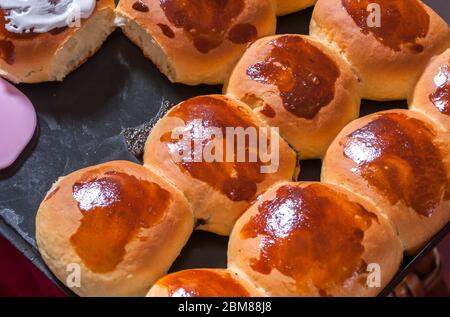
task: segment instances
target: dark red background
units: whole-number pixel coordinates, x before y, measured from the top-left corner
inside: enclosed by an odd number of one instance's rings
[[[0,296],[64,296],[64,294],[51,282],[27,259],[23,256],[7,241],[0,235]]]

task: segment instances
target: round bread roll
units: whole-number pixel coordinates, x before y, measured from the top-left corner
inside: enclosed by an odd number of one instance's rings
[[[396,273],[402,260],[403,248],[388,220],[383,217],[374,206],[361,198],[339,187],[320,183],[290,183],[286,182],[275,185],[259,197],[256,203],[249,208],[237,222],[230,237],[228,253],[229,268],[252,280],[256,286],[264,289],[269,296],[375,296],[383,289]]]
[[[80,170],[58,180],[46,196],[39,209],[36,221],[36,238],[42,257],[56,277],[78,295],[85,296],[144,296],[154,282],[166,273],[191,235],[193,228],[193,215],[188,203],[183,195],[171,185],[148,169],[134,163],[123,161],[115,161]],[[78,285],[76,274],[79,275]]]
[[[147,295],[147,297],[258,297],[262,296],[252,285],[242,280],[236,273],[223,269],[192,269],[178,272],[165,276],[155,283]]]
[[[369,200],[378,207],[394,224],[408,253],[413,253],[450,221],[450,134],[439,131],[421,114],[406,110],[393,110],[374,114],[357,120],[346,126],[330,147],[323,164],[322,181],[339,185]]]
[[[276,0],[277,10],[277,15],[281,16],[284,15],[298,11],[314,5],[317,1],[318,0]]]
[[[71,72],[80,66],[98,50],[111,32],[115,29],[114,20],[115,16],[114,11],[115,5],[113,0],[98,0],[94,11],[88,19],[81,20],[81,26],[56,29],[46,33],[12,33],[6,30],[5,25],[6,21],[4,12],[0,9],[0,75],[15,83],[36,83],[50,81],[61,81]]]
[[[258,40],[248,49],[233,71],[225,90],[227,94],[248,104],[254,111],[258,117],[272,127],[279,127],[281,136],[299,153],[301,159],[322,158],[331,142],[343,127],[352,120],[359,116],[360,97],[359,86],[356,78],[347,63],[339,55],[311,37],[298,35],[278,35]]]
[[[276,27],[276,17],[274,5],[271,0],[226,0],[220,1],[200,0],[196,1],[192,0],[121,0],[116,10],[119,24],[127,37],[143,50],[144,55],[148,58],[172,81],[191,85],[204,84],[222,84],[249,43],[253,42],[256,38],[275,33]]]
[[[256,196],[277,181],[293,179],[298,175],[296,154],[277,134],[258,119],[245,104],[221,95],[211,95],[192,98],[171,109],[154,127],[145,145],[144,162],[146,166],[152,166],[184,193],[193,208],[197,223],[197,229],[209,231],[222,235],[228,235],[238,217],[245,211]],[[255,137],[260,137],[259,141],[252,143]],[[185,134],[178,135],[180,131]]]
[[[447,132],[450,132],[450,48],[441,55],[433,59],[418,82],[413,95],[409,100],[410,110],[421,112],[432,120],[442,129]]]
[[[420,1],[415,0],[319,0],[316,5],[313,14],[310,27],[310,34],[327,43],[343,54],[352,65],[355,71],[362,82],[363,90],[363,98],[375,100],[383,100],[406,99],[412,92],[416,83],[432,56],[440,54],[450,46],[450,30],[446,22],[431,9]]]

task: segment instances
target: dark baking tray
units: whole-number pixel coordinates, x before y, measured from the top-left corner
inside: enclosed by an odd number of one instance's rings
[[[0,231],[13,245],[68,294],[73,294],[59,283],[47,268],[40,257],[35,245],[35,214],[40,202],[49,188],[58,177],[84,167],[112,160],[124,159],[139,162],[128,150],[122,132],[126,128],[139,126],[158,116],[161,105],[166,102],[177,103],[193,96],[221,92],[221,86],[204,86],[192,87],[170,83],[118,29],[111,36],[99,52],[83,66],[72,74],[63,83],[48,83],[36,85],[17,85],[31,99],[38,113],[39,121],[39,135],[36,143],[28,149],[28,154],[14,172],[0,180]],[[175,271],[188,268],[211,267],[226,267],[227,238],[203,232],[195,232],[170,271]],[[312,8],[278,19],[278,33],[292,33],[307,34]],[[430,241],[416,257],[405,257],[401,270],[381,295],[387,295],[414,266],[417,261],[431,250],[450,230],[448,225]],[[363,101],[361,115],[394,108],[406,108],[406,102],[395,102],[383,103]],[[304,161],[300,180],[317,181],[320,177],[321,161]],[[443,0],[431,0],[426,2],[450,22],[450,6]]]

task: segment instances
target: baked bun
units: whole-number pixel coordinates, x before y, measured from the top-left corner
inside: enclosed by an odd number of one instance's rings
[[[259,297],[262,295],[252,285],[239,278],[236,273],[223,269],[192,269],[182,271],[165,276],[155,283],[147,295],[147,297]]]
[[[81,20],[81,26],[55,30],[45,33],[24,34],[8,32],[5,27],[6,22],[3,10],[0,10],[0,75],[15,83],[36,83],[50,81],[61,81],[71,72],[82,64],[98,50],[111,32],[115,29],[114,20],[114,11],[115,5],[113,0],[98,0],[94,11],[88,19]]]
[[[275,33],[276,25],[276,17],[275,10],[272,0],[227,0],[221,1],[195,0],[166,0],[162,1],[148,0],[121,0],[116,11],[119,24],[126,35],[138,46],[143,50],[145,56],[153,61],[160,70],[172,81],[191,85],[204,84],[221,84],[229,75],[233,67],[246,48],[249,43],[260,37]]]
[[[447,132],[450,132],[450,49],[449,49],[439,56],[434,58],[428,66],[417,84],[413,95],[409,100],[410,109],[414,111],[420,112],[432,119],[440,128]]]
[[[184,193],[193,208],[199,229],[223,235],[229,234],[237,218],[245,211],[256,196],[277,181],[290,180],[297,176],[296,155],[277,133],[264,125],[245,104],[222,95],[211,95],[192,98],[171,109],[154,127],[145,145],[144,162],[146,166],[152,166]],[[266,140],[259,144],[268,144],[268,153],[274,155],[265,158],[260,154],[264,147],[250,143],[248,136],[243,143],[234,137],[228,141],[233,135],[226,130],[242,128]],[[187,135],[174,135],[173,133],[180,130]],[[198,146],[194,146],[189,139],[194,140]],[[238,133],[243,141],[243,133]],[[278,141],[279,151],[275,147]],[[208,152],[217,154],[208,156]],[[219,130],[214,135],[213,129]]]
[[[431,9],[420,1],[414,0],[319,0],[316,5],[313,14],[310,27],[310,34],[331,45],[343,54],[351,64],[362,82],[363,88],[363,97],[367,99],[380,100],[406,99],[412,93],[415,84],[432,56],[440,54],[450,46],[450,30],[446,22]]]
[[[254,282],[256,286],[265,289],[268,296],[373,296],[379,293],[395,275],[401,262],[403,250],[401,244],[392,227],[373,205],[359,197],[339,187],[320,183],[286,183],[276,184],[259,197],[256,203],[249,208],[238,221],[231,234],[228,251],[229,269],[236,271]],[[381,271],[380,281],[373,280],[374,264]]]
[[[323,164],[322,181],[339,185],[369,200],[378,207],[394,224],[408,253],[413,253],[450,221],[450,135],[439,131],[421,114],[406,110],[393,110],[374,114],[357,120],[346,126],[330,147]]]
[[[317,1],[318,0],[275,0],[277,7],[277,15],[281,16],[301,10],[314,5]]]
[[[193,215],[188,203],[182,194],[159,176],[142,166],[124,161],[116,161],[82,169],[58,180],[54,185],[40,206],[36,221],[36,238],[42,257],[56,277],[80,296],[144,296],[155,281],[166,273],[193,231]],[[72,287],[68,283],[72,273],[78,266],[81,279],[79,287]]]
[[[258,40],[248,49],[234,70],[225,89],[227,94],[248,104],[259,118],[271,126],[279,127],[281,136],[299,153],[301,159],[322,158],[333,139],[346,124],[359,116],[360,97],[358,81],[348,65],[342,58],[324,45],[310,37],[298,35],[278,35]]]

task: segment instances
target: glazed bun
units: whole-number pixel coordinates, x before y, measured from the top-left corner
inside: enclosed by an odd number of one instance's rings
[[[291,180],[298,175],[296,154],[276,133],[261,122],[245,104],[222,95],[211,95],[192,98],[171,109],[154,127],[146,143],[144,157],[144,165],[153,167],[185,194],[193,208],[199,229],[223,235],[229,235],[236,220],[248,207],[258,194],[277,181]],[[243,134],[244,130],[250,134],[263,138],[257,144],[250,143],[249,138]],[[267,157],[260,151],[264,148],[263,144],[267,144]],[[235,135],[231,130],[237,129]],[[183,134],[179,135],[180,130]]]
[[[403,250],[401,244],[392,227],[373,205],[359,197],[339,187],[320,183],[290,183],[286,182],[275,185],[265,192],[241,217],[234,228],[230,238],[228,253],[229,268],[252,281],[258,287],[264,289],[268,296],[373,296],[378,294],[395,275],[401,262]],[[376,280],[369,274],[377,271],[381,273],[380,279]]]
[[[196,1],[166,0],[162,1],[146,0],[121,0],[116,11],[119,24],[126,35],[138,46],[143,50],[145,56],[153,61],[160,70],[172,81],[191,85],[204,84],[221,84],[228,76],[236,62],[245,50],[247,45],[259,37],[275,33],[276,25],[276,17],[275,10],[272,0],[256,0]]]
[[[167,275],[156,282],[147,295],[147,297],[258,297],[262,296],[252,285],[242,280],[236,273],[223,269],[191,269]]]
[[[188,203],[180,192],[150,170],[133,163],[122,161],[116,161],[82,169],[58,180],[49,192],[40,206],[36,221],[36,239],[42,257],[56,277],[78,295],[87,296],[144,296],[155,281],[165,274],[187,241],[193,229],[193,215]],[[67,284],[71,278],[70,273],[78,268],[80,275],[80,287]]]
[[[299,153],[301,159],[323,158],[328,147],[334,138],[345,125],[359,116],[360,96],[359,85],[356,78],[348,65],[339,55],[311,37],[298,35],[278,35],[260,39],[250,46],[233,71],[225,90],[227,94],[248,104],[262,121],[273,127],[279,127],[281,136]]]
[[[0,75],[15,83],[36,83],[50,81],[61,81],[71,72],[80,66],[98,50],[111,32],[115,29],[114,20],[114,11],[115,5],[113,0],[98,0],[94,11],[90,17],[81,21],[81,27],[70,27],[63,29],[55,29],[46,33],[25,34],[17,33],[12,33],[6,30],[4,12],[0,11]]]
[[[438,130],[424,117],[419,113],[406,110],[393,110],[374,114],[357,120],[346,126],[330,147],[323,163],[322,181],[342,186],[372,202],[389,218],[396,228],[407,252],[414,253],[450,221],[450,135]]]
[[[277,15],[281,16],[301,10],[314,5],[317,1],[318,0],[275,0],[277,7]]]
[[[450,49],[449,49],[439,56],[434,58],[428,66],[418,82],[413,95],[409,100],[410,109],[414,111],[420,112],[432,119],[439,127],[448,133],[450,132]]]
[[[414,0],[319,0],[316,5],[313,14],[310,27],[310,34],[333,47],[343,55],[352,65],[363,85],[363,98],[375,100],[384,100],[405,99],[409,97],[413,90],[416,83],[432,56],[440,54],[450,46],[450,30],[446,22],[431,9],[420,1]]]

